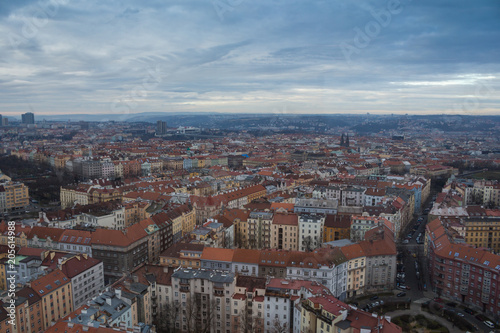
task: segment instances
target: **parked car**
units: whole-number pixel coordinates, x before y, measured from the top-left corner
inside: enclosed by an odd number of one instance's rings
[[[485,320],[483,323],[488,327],[490,328],[494,328],[495,327],[494,323],[490,322],[492,321]]]
[[[457,314],[459,317],[463,317],[466,316],[462,313],[458,312]]]
[[[464,312],[465,312],[472,315],[475,313],[472,309],[468,308],[464,308]]]
[[[376,295],[375,295],[371,297],[370,300],[376,300],[380,297]]]
[[[408,238],[407,240],[406,238],[403,242],[403,244],[408,244],[409,242]]]
[[[443,303],[443,300],[440,298],[435,298],[434,301],[439,303]]]
[[[477,320],[482,321],[486,321],[487,318],[485,317],[481,314],[477,314],[475,317]]]
[[[397,294],[397,297],[402,297],[406,296],[406,292],[401,292]]]

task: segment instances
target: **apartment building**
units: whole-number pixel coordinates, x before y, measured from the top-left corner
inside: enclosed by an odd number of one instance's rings
[[[476,248],[470,245],[458,242],[453,237],[454,233],[445,226],[440,218],[436,218],[426,225],[425,243],[426,255],[429,259],[429,271],[431,278],[433,290],[442,297],[454,300],[492,315],[500,316],[500,305],[498,301],[500,297],[500,256],[492,253],[482,248]]]
[[[297,198],[295,203],[294,210],[295,213],[305,213],[328,214],[336,214],[338,209],[338,205],[339,201],[335,199],[315,199],[301,198]]]
[[[347,260],[347,282],[346,295],[348,298],[364,294],[366,283],[365,285],[366,271],[366,256],[360,244],[354,244],[342,247],[341,250]]]
[[[298,250],[298,242],[299,232],[298,215],[293,213],[286,213],[274,213],[273,220],[271,226],[271,248],[276,249],[294,250]]]
[[[495,251],[500,251],[500,218],[491,216],[471,216],[466,218],[462,218],[461,220],[465,228],[465,242],[476,247],[482,247],[494,250]]]
[[[64,317],[73,311],[72,292],[71,280],[59,269],[53,271],[31,282],[30,286],[41,299],[43,307],[43,330],[45,330],[59,319]]]
[[[209,332],[224,332],[231,329],[231,301],[235,291],[235,277],[233,273],[210,270],[200,270],[178,269],[172,275],[173,303],[178,305],[180,311],[174,327],[182,332],[191,332],[195,327],[205,329]]]
[[[254,211],[249,214],[247,221],[247,226],[248,234],[246,238],[248,239],[248,247],[254,249],[258,249],[269,248],[271,244],[271,226],[273,219],[273,212],[266,212]]]
[[[33,333],[42,332],[44,325],[44,314],[42,306],[42,298],[31,288],[26,286],[16,292],[17,299],[22,301],[24,299],[22,308],[21,306],[22,311],[18,311],[16,315],[17,325],[19,333]]]
[[[231,300],[231,328],[230,332],[238,333],[249,332],[264,333],[264,320],[266,311],[265,306],[266,279],[246,276],[237,275],[235,285],[235,290]]]
[[[9,212],[13,210],[17,210],[22,209],[29,206],[29,194],[28,187],[22,183],[18,182],[13,182],[7,179],[0,180],[0,212]]]
[[[351,241],[357,242],[361,241],[365,239],[365,233],[374,228],[380,226],[384,225],[388,225],[393,232],[394,232],[391,222],[384,218],[380,217],[375,217],[369,216],[365,213],[362,215],[355,215],[351,217],[351,238],[350,236]]]
[[[286,269],[286,278],[294,280],[304,280],[313,281],[328,288],[334,296],[340,299],[345,299],[347,287],[347,273],[348,261],[339,248],[322,248],[310,253],[298,252],[290,252]]]
[[[92,257],[103,262],[104,267],[105,283],[116,280],[131,271],[140,264],[148,261],[148,235],[144,229],[140,224],[135,224],[123,230],[99,229],[92,233]]]
[[[179,242],[168,248],[160,254],[160,265],[165,266],[173,267],[194,268],[201,268],[201,257],[205,246],[203,244],[199,244],[185,243]]]
[[[350,239],[351,229],[351,215],[344,215],[336,214],[338,215],[331,214],[327,214],[325,218],[324,226],[323,231],[323,242],[325,243],[342,239]]]
[[[104,288],[104,274],[103,263],[99,260],[90,257],[84,254],[68,258],[60,259],[59,266],[60,270],[71,280],[73,309],[77,309],[88,300],[99,294]]]
[[[299,230],[298,243],[298,250],[303,251],[311,251],[321,246],[323,238],[323,234],[325,219],[325,215],[313,214],[301,214],[298,219]]]
[[[366,257],[365,290],[370,293],[381,292],[389,292],[395,288],[396,272],[396,260],[397,252],[394,240],[394,233],[386,225],[382,225],[367,232],[365,235],[366,240],[359,243]]]

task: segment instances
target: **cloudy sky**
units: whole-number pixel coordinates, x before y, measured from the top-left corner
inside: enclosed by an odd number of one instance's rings
[[[0,114],[13,116],[32,110],[35,114],[177,112],[346,113],[500,114],[500,1],[422,0],[357,1],[337,0],[151,0],[143,1],[121,0],[112,1],[76,0],[2,0],[0,4]]]

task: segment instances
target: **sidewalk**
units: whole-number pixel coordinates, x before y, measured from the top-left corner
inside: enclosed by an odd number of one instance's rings
[[[406,310],[399,310],[391,312],[385,313],[392,318],[400,316],[405,314],[409,314],[413,316],[419,315],[419,314],[424,316],[429,319],[435,320],[448,329],[450,333],[455,332],[466,332],[460,330],[451,323],[447,321],[447,320],[443,318],[427,312],[420,310],[420,304],[415,304],[413,301],[410,305],[410,309]]]

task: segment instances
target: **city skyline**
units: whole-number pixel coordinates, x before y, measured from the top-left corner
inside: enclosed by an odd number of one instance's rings
[[[500,114],[500,68],[498,59],[500,30],[500,4],[493,1],[474,3],[464,2],[396,1],[347,3],[335,2],[215,0],[209,1],[180,1],[144,3],[129,1],[113,4],[93,2],[76,3],[65,0],[4,2],[0,7],[1,54],[0,113],[6,118],[32,112],[38,116],[70,113],[120,115],[147,112],[194,112],[301,114],[345,113],[350,114],[429,114],[490,115]]]

